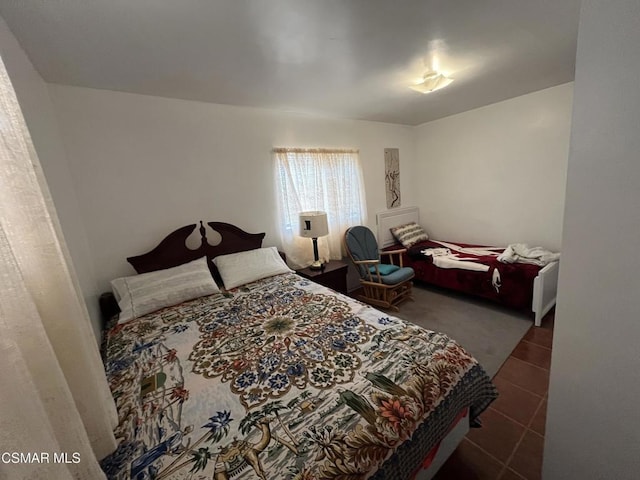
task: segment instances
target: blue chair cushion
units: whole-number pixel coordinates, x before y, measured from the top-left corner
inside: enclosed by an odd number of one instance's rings
[[[409,267],[403,267],[388,275],[381,276],[381,280],[383,284],[390,285],[394,285],[408,280],[414,276],[414,272],[413,268]]]
[[[379,264],[378,266],[378,270],[382,276],[388,275],[400,269],[400,267],[396,265],[384,264]],[[377,267],[373,266],[369,268],[369,269],[372,274],[376,274],[376,268]]]

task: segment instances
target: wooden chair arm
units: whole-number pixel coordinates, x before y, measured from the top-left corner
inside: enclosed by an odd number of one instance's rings
[[[406,252],[408,250],[403,248],[404,249],[390,250],[382,250],[381,249],[380,254],[401,254]]]
[[[356,266],[361,265],[368,265],[375,266],[376,273],[375,274],[377,277],[377,282],[380,283],[381,281],[381,277],[380,272],[378,266],[380,262],[379,260],[361,260],[359,261],[353,260],[353,262]],[[371,282],[376,282],[372,275],[373,275],[369,268],[365,267],[366,269],[368,280]]]
[[[402,268],[403,266],[403,259],[402,254],[406,252],[408,250],[403,248],[404,249],[390,250],[380,251],[381,256],[382,255],[388,255],[391,263],[391,264],[395,266],[393,254],[397,254],[399,259],[399,267]]]

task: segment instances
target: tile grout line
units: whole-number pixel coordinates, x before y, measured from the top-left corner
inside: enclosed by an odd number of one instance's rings
[[[501,480],[506,472],[509,471],[516,475],[518,479],[529,480],[518,472],[514,470],[507,465],[504,465],[504,467],[497,479],[497,480]]]
[[[552,349],[552,347],[548,347],[544,345],[539,344],[528,340],[523,337],[523,338],[520,343],[526,343],[551,351]]]
[[[510,463],[513,459],[517,451],[528,431],[541,435],[530,428],[538,412],[541,408],[545,400],[545,396],[542,396],[539,403],[529,421],[527,425],[522,425],[525,427],[523,432],[520,438],[516,443],[513,450],[511,454],[505,462],[505,469],[509,468]],[[515,472],[522,477],[527,478],[516,470],[512,468],[510,469]]]
[[[466,437],[467,440],[484,453],[502,465],[502,469],[496,478],[499,480],[506,472],[509,469],[516,473],[520,477],[527,480],[527,477],[526,477],[516,470],[510,467],[510,463],[528,431],[530,431],[540,436],[545,437],[529,428],[542,405],[546,397],[542,396],[540,401],[527,425],[525,425],[515,420],[499,411],[489,407],[490,409],[522,427],[523,427],[523,431],[518,440],[514,445],[511,453],[504,462],[494,456],[479,445]]]
[[[520,340],[520,343],[524,342],[529,343],[532,345],[535,345],[536,347],[545,348],[548,350],[551,350],[552,348],[553,347],[548,347],[537,342],[534,342],[530,340],[527,340],[526,337],[528,335],[524,334],[526,335]]]
[[[521,422],[512,418],[508,415],[490,406],[487,408],[498,414],[504,417],[510,421],[525,429],[528,429],[529,427]],[[537,412],[538,407],[536,407],[536,409],[533,415],[535,416],[535,412]],[[541,399],[544,400],[544,398]]]
[[[503,475],[508,471],[512,472],[514,474],[518,477],[518,479],[528,480],[532,480],[522,475],[518,472],[514,470],[507,465],[506,464],[502,473],[501,471],[501,475]],[[498,480],[502,479],[500,478],[502,477],[498,477]]]
[[[521,423],[507,415],[491,407],[488,408],[519,425],[524,427],[523,431],[519,439],[515,444],[509,456],[505,462],[501,462],[503,467],[498,475],[497,479],[502,478],[509,469],[511,470],[521,477],[526,478],[517,471],[509,467],[509,466],[528,431],[539,434],[530,428],[536,416],[542,407],[546,397],[546,394],[541,396],[508,380],[501,378],[502,381],[505,381],[518,388],[540,398],[539,402],[532,415],[527,425]],[[545,371],[549,375],[549,370],[513,356],[513,351],[510,357]],[[513,350],[515,351],[521,343],[529,343],[551,351],[552,349],[528,341],[523,337]],[[498,460],[479,446],[475,445],[491,457]]]
[[[535,434],[542,437],[544,444],[544,436],[542,436],[533,430],[528,427],[525,429],[521,438],[516,445],[511,455],[508,459],[506,463],[506,468],[510,468],[514,472],[519,475],[519,476],[528,480],[534,480],[529,478],[524,475],[514,468],[510,466],[513,459],[528,432]],[[532,422],[535,416],[541,407],[542,401],[532,418]],[[541,455],[540,461],[543,462],[543,458]]]
[[[499,463],[502,467],[506,467],[506,465],[503,461],[499,459],[479,445],[475,442],[466,437],[465,436],[465,440],[472,444],[473,446],[477,448],[483,453],[489,457],[493,460]]]
[[[532,342],[528,342],[525,338],[527,334],[518,342],[518,344],[514,348],[505,361],[505,363],[510,359],[516,360],[544,371],[549,375],[550,371],[550,368],[545,368],[514,356],[513,354],[518,347],[524,342],[533,344],[542,348],[548,348],[536,344]],[[501,378],[503,380],[507,381],[512,384],[524,390],[537,396],[541,396],[540,395],[505,379]],[[498,376],[504,365],[504,363],[500,368],[492,378],[492,379]],[[530,327],[530,329],[527,333],[533,328],[535,327]],[[553,349],[549,348],[547,349],[551,351]]]
[[[547,373],[551,372],[549,368],[542,367],[526,360],[521,359],[518,357],[511,355],[510,358],[513,358],[518,360],[530,366],[533,366],[545,371]]]
[[[512,355],[510,355],[507,360],[510,358],[517,360],[526,364],[530,366],[536,367],[538,369],[542,370],[548,374],[550,371],[550,369],[545,368],[527,361],[519,358]]]
[[[542,406],[547,399],[547,395],[545,394],[546,395],[542,397],[542,400],[536,409],[529,423],[526,428],[532,432],[537,434],[538,435],[543,437],[544,440],[545,435],[538,432],[532,429],[531,426],[532,424],[542,407]],[[545,415],[545,424],[546,422],[546,413]]]
[[[500,380],[503,381],[507,382],[516,387],[524,391],[537,397],[541,397],[544,398],[547,394],[545,390],[545,394],[542,395],[538,393],[532,391],[519,385],[514,383],[511,381],[501,377]]]
[[[465,439],[471,443],[480,450],[488,456],[502,465],[503,468],[500,472],[497,478],[500,478],[504,470],[504,469],[508,467],[508,463],[513,456],[522,439],[526,433],[528,429],[527,425],[525,425],[512,419],[512,418],[493,408],[489,405],[488,410],[491,410],[497,414],[502,416],[523,428],[523,432],[520,436],[518,441],[514,445],[511,455],[508,456],[506,461],[501,460],[478,444],[472,440],[465,436]],[[532,419],[540,406],[539,404],[534,413]],[[541,398],[541,402],[545,399]],[[532,420],[528,423],[530,424]]]

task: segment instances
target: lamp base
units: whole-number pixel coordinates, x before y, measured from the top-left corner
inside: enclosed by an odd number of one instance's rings
[[[315,261],[308,267],[312,270],[323,270],[324,268],[324,264],[319,260]]]
[[[313,244],[314,258],[314,262],[308,267],[312,270],[321,270],[325,267],[319,258],[317,239],[317,237],[313,237],[315,238],[312,238]]]

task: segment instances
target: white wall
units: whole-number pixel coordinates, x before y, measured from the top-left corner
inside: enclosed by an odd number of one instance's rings
[[[267,232],[264,245],[278,245],[271,149],[275,146],[336,147],[359,148],[363,165],[370,227],[375,230],[375,213],[385,209],[384,172],[384,147],[400,148],[403,205],[412,205],[416,200],[412,189],[413,129],[409,127],[371,122],[317,118],[262,110],[55,85],[49,86],[65,144],[98,279],[98,290],[107,290],[110,278],[134,273],[125,259],[129,256],[146,252],[173,229],[202,219],[233,223],[250,232]]]
[[[35,69],[2,18],[0,16],[0,53],[15,90],[52,197],[72,262],[71,270],[75,272],[87,305],[96,337],[100,335],[100,317],[97,300],[94,293],[96,284],[85,231],[79,212],[78,204],[71,178],[64,149],[57,126],[48,92],[47,86]]]
[[[585,0],[582,4],[579,28],[573,121],[568,173],[563,243],[553,347],[543,472],[546,479],[636,479],[640,471],[640,416],[638,402],[640,398],[640,298],[640,166],[640,5],[637,0]]]
[[[524,242],[556,250],[560,249],[570,125],[573,84],[565,84],[424,124],[416,128],[416,169],[418,205],[421,210],[421,223],[432,237],[445,240],[503,245],[510,243]]]

